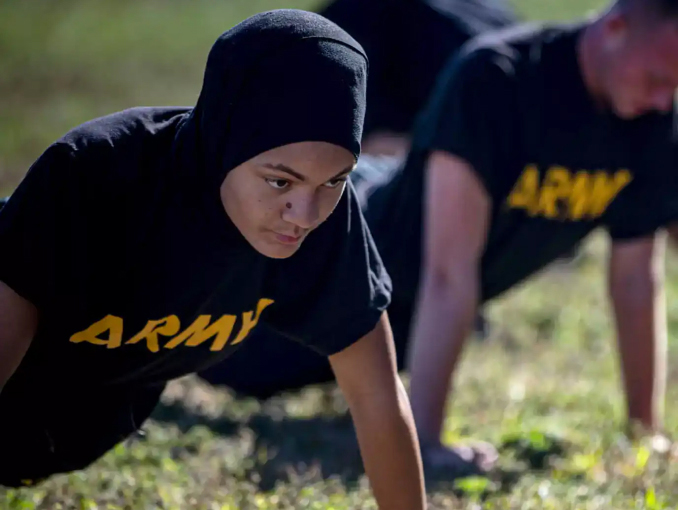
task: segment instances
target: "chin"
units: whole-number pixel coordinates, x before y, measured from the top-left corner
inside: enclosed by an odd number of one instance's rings
[[[259,253],[269,258],[276,259],[285,259],[290,257],[296,253],[300,247],[300,244],[294,245],[289,245],[266,243],[259,243],[253,246]]]
[[[639,114],[635,111],[631,110],[617,109],[615,113],[617,117],[623,120],[631,120],[639,116]]]
[[[627,104],[616,104],[613,110],[615,115],[621,119],[626,120],[630,120],[639,117],[643,112],[639,109],[633,105]]]

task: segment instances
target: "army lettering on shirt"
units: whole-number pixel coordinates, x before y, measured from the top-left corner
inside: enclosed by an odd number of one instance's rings
[[[573,171],[562,166],[552,166],[542,171],[535,164],[529,164],[525,168],[505,202],[507,207],[513,209],[524,209],[530,217],[541,217],[563,221],[580,221],[586,219],[597,219],[601,217],[615,198],[632,180],[632,173],[626,169],[617,170],[612,173],[601,170],[593,172],[585,170]]]
[[[210,346],[210,351],[222,351],[226,345],[235,346],[244,340],[257,324],[264,309],[275,302],[271,299],[262,298],[258,302],[256,310],[242,313],[240,329],[234,335],[234,327],[239,316],[233,315],[223,315],[213,320],[211,315],[200,315],[189,325],[183,329],[179,317],[172,315],[156,320],[151,320],[147,322],[143,329],[123,342],[124,322],[122,317],[109,315],[94,323],[86,329],[70,336],[70,342],[75,343],[87,342],[93,345],[98,345],[110,349],[120,348],[123,344],[128,345],[142,343],[151,352],[157,353],[161,349],[173,349],[179,346],[194,347],[201,345],[208,340],[213,339]],[[164,337],[167,342],[161,342],[160,337]]]

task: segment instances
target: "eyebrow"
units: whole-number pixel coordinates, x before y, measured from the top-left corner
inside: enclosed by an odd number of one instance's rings
[[[265,166],[264,167],[280,171],[288,174],[292,176],[301,181],[305,181],[306,179],[303,175],[289,167],[281,163],[277,164],[270,164],[266,163],[262,165]],[[354,167],[352,166],[344,169],[328,180],[333,180],[341,177],[348,174],[352,171]]]

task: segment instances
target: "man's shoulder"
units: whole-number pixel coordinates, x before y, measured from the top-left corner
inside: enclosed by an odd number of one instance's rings
[[[466,36],[471,37],[490,31],[516,24],[519,19],[513,7],[507,2],[498,2],[494,0],[469,0],[465,1],[435,0],[422,0],[420,1],[436,12],[438,16],[453,22],[457,29],[462,31]],[[440,23],[433,26],[442,26]],[[414,3],[405,1],[409,4]]]
[[[519,77],[543,66],[548,66],[556,61],[561,53],[573,49],[579,34],[584,27],[583,23],[567,24],[551,24],[534,22],[518,24],[501,30],[488,32],[472,39],[461,48],[459,58],[465,67],[471,70],[498,66],[504,73],[514,75]]]

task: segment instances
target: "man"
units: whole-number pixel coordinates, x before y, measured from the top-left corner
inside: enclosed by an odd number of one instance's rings
[[[339,25],[361,43],[370,60],[370,73],[368,78],[367,107],[363,137],[363,154],[404,158],[409,147],[411,130],[417,115],[425,105],[438,74],[451,54],[457,51],[468,40],[487,31],[507,26],[515,22],[517,18],[504,0],[333,0],[319,13]]]
[[[472,468],[488,469],[497,455],[491,451],[470,452],[442,446],[440,437],[449,385],[478,306],[525,280],[577,244],[597,227],[607,228],[612,238],[609,266],[609,289],[615,317],[630,427],[653,432],[661,429],[665,378],[666,324],[660,268],[663,246],[654,231],[678,217],[678,179],[673,95],[678,84],[678,0],[617,0],[598,16],[570,26],[528,26],[482,37],[469,44],[444,70],[425,114],[418,125],[405,167],[361,184],[367,219],[394,285],[393,300],[389,308],[401,368],[406,365],[411,374],[411,399],[425,460],[430,465],[452,466],[465,473]],[[269,382],[266,388],[245,388],[241,391],[264,394],[332,378],[321,366]],[[284,364],[292,348],[270,337],[251,344]],[[245,349],[230,362],[248,366]],[[223,366],[220,381],[229,385],[228,367]]]
[[[677,200],[673,100],[678,81],[678,1],[620,0],[596,18],[570,27],[527,29],[477,42],[446,70],[401,180],[393,189],[421,182],[415,169],[425,169],[425,182],[421,183],[426,211],[417,230],[427,232],[422,244],[423,271],[415,283],[411,275],[393,274],[396,294],[419,292],[412,324],[408,365],[411,373],[411,397],[422,445],[429,462],[453,460],[439,440],[449,384],[477,305],[501,294],[565,252],[597,226],[606,226],[612,238],[609,287],[614,307],[630,423],[638,423],[648,430],[661,429],[661,404],[664,392],[666,325],[658,262],[662,250],[652,231],[676,216]],[[406,267],[395,263],[397,239],[380,236],[378,242],[388,268]]]

